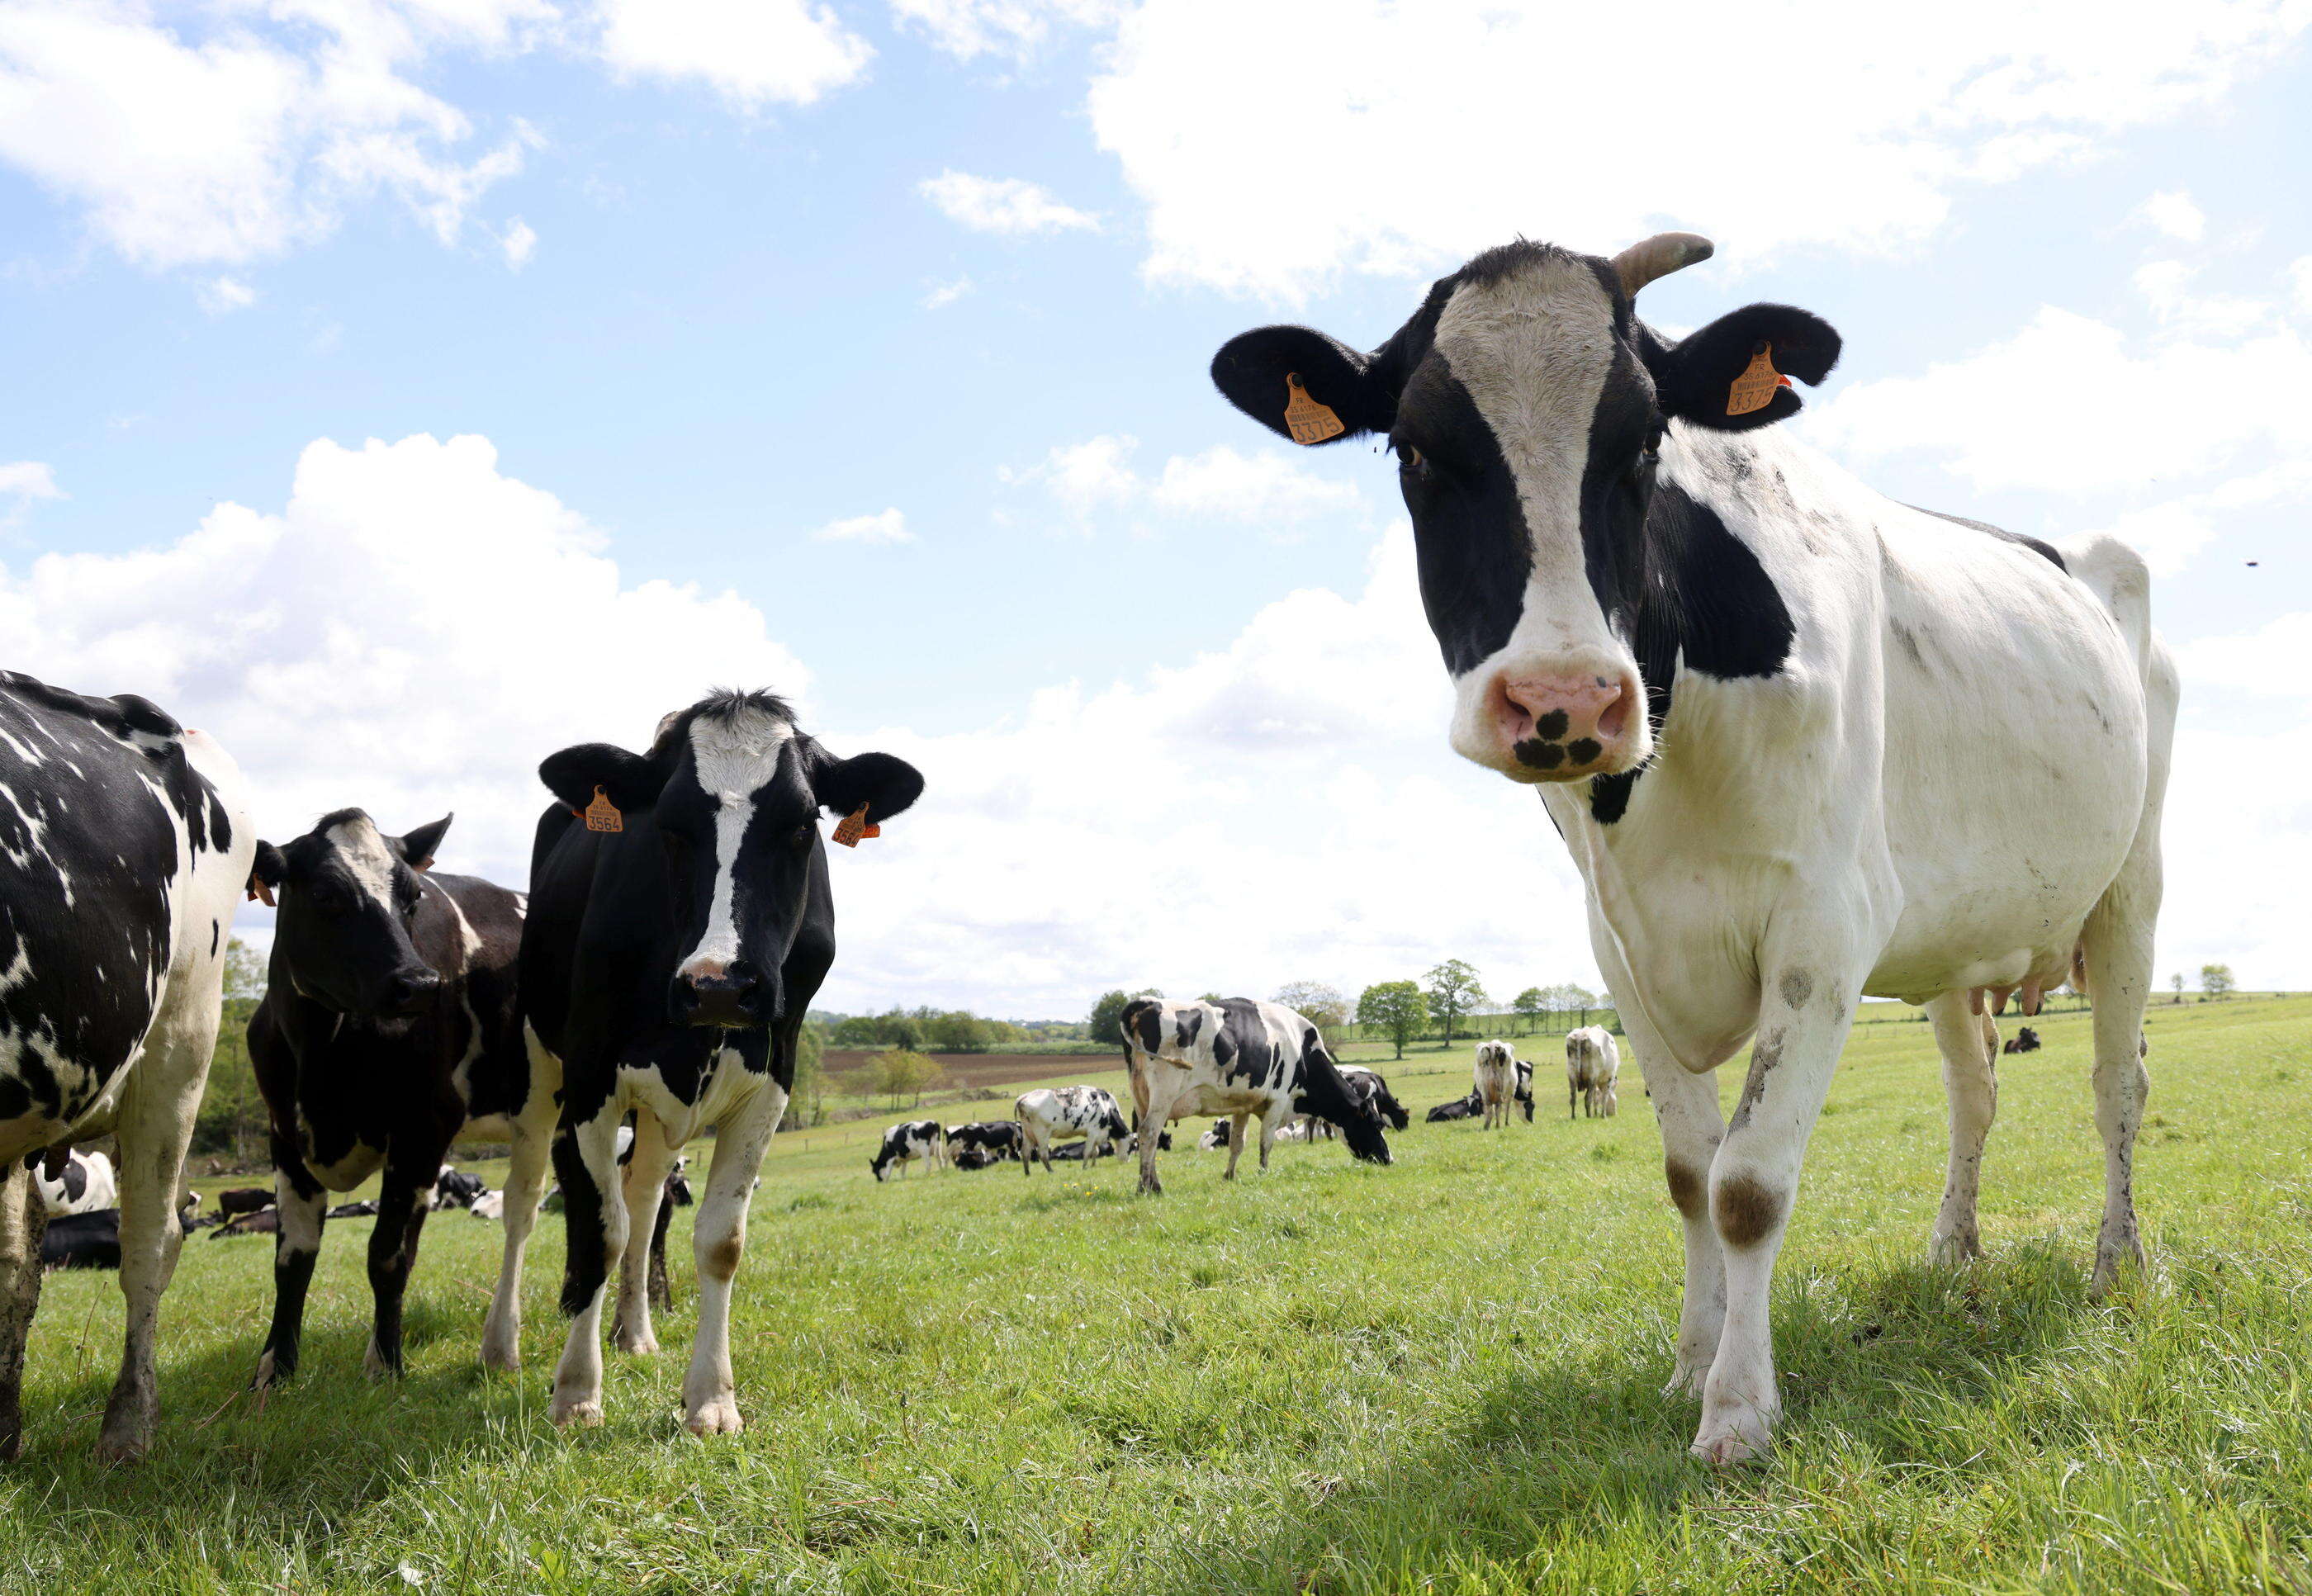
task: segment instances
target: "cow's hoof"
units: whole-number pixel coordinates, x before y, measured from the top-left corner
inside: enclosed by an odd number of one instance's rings
[[[480,1352],[480,1362],[486,1372],[497,1374],[513,1374],[519,1372],[521,1365],[518,1342],[495,1344],[486,1341]]]
[[[1765,1437],[1753,1440],[1730,1431],[1712,1437],[1698,1438],[1690,1449],[1691,1456],[1715,1468],[1729,1468],[1738,1466],[1763,1457],[1769,1443]]]
[[[398,1378],[403,1372],[398,1357],[389,1360],[380,1350],[373,1338],[365,1350],[363,1364],[365,1372],[372,1380],[384,1380]]]
[[[685,1417],[685,1426],[692,1434],[701,1437],[715,1434],[740,1433],[744,1425],[733,1397],[726,1394],[713,1399],[687,1413]]]
[[[2099,1237],[2095,1265],[2090,1284],[2090,1297],[2098,1302],[2107,1297],[2117,1284],[2123,1269],[2132,1265],[2138,1272],[2147,1267],[2146,1257],[2139,1237],[2133,1227],[2115,1233],[2108,1232]]]
[[[566,1399],[558,1395],[551,1402],[548,1414],[549,1421],[558,1427],[595,1428],[603,1424],[603,1411],[598,1399]]]
[[[142,1432],[117,1431],[108,1428],[100,1437],[96,1449],[97,1460],[107,1465],[128,1465],[141,1461],[149,1449],[150,1435]]]
[[[661,1350],[655,1335],[646,1330],[637,1333],[630,1333],[621,1329],[614,1335],[614,1343],[619,1353],[637,1356],[653,1356]]]

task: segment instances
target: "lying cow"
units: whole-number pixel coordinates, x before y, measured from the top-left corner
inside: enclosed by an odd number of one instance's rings
[[[952,1166],[960,1171],[975,1171],[991,1168],[1002,1162],[1006,1155],[991,1152],[981,1146],[965,1146],[953,1151]]]
[[[1611,1118],[1617,1109],[1618,1050],[1613,1035],[1603,1027],[1589,1026],[1572,1030],[1565,1042],[1570,1119],[1573,1118],[1577,1101],[1588,1117]]]
[[[1511,1044],[1495,1039],[1478,1044],[1473,1068],[1473,1089],[1484,1107],[1484,1126],[1489,1129],[1508,1126],[1518,1084],[1517,1060]]]
[[[1040,1158],[1048,1172],[1058,1144],[1081,1142],[1092,1159],[1125,1144],[1131,1134],[1116,1099],[1105,1089],[1082,1084],[1052,1089],[1038,1089],[1023,1094],[1015,1101],[1014,1117],[1019,1127],[1024,1176],[1032,1172],[1033,1164]]]
[[[52,1157],[35,1168],[35,1184],[48,1218],[90,1213],[118,1207],[118,1187],[112,1161],[101,1151],[68,1152],[60,1162]]]
[[[2025,1026],[2019,1029],[2017,1034],[2003,1044],[2002,1052],[2009,1055],[2023,1054],[2039,1050],[2042,1045],[2041,1039],[2032,1027]]]
[[[227,1188],[217,1194],[217,1217],[222,1222],[229,1222],[239,1216],[257,1212],[275,1205],[276,1193],[269,1188]]]
[[[486,1182],[479,1177],[445,1164],[438,1175],[433,1189],[432,1207],[436,1211],[469,1207],[488,1191]]]
[[[929,1171],[936,1171],[947,1162],[947,1132],[935,1118],[896,1124],[886,1130],[877,1154],[871,1160],[871,1171],[879,1184],[893,1173],[903,1175],[908,1163],[922,1162]]]
[[[282,1232],[281,1215],[278,1207],[268,1207],[225,1223],[215,1229],[209,1237],[210,1241],[253,1235],[267,1235],[279,1236]]]
[[[325,1219],[335,1220],[359,1217],[373,1217],[379,1213],[379,1204],[374,1198],[335,1206],[327,1211]]]
[[[1478,1117],[1484,1112],[1484,1100],[1475,1089],[1463,1097],[1432,1108],[1425,1117],[1428,1123],[1442,1123]]]
[[[947,1127],[949,1147],[959,1153],[966,1150],[976,1150],[986,1154],[989,1162],[1020,1156],[1020,1127],[1016,1121],[1006,1120],[971,1122]]]
[[[1261,1120],[1260,1163],[1267,1168],[1271,1145],[1291,1115],[1306,1112],[1339,1127],[1357,1159],[1385,1164],[1391,1162],[1379,1113],[1371,1101],[1353,1097],[1312,1022],[1283,1004],[1244,998],[1189,1002],[1142,998],[1128,1003],[1118,1020],[1125,1038],[1132,1087],[1143,1125],[1162,1126],[1195,1115],[1228,1114],[1234,1127],[1224,1179],[1233,1179],[1250,1118]],[[1142,1137],[1140,1191],[1160,1194],[1154,1139]]]
[[[115,1207],[57,1216],[48,1221],[43,1236],[41,1262],[44,1269],[72,1268],[118,1269],[122,1262],[118,1210]]]
[[[1229,1150],[1233,1144],[1230,1118],[1225,1117],[1215,1119],[1211,1127],[1199,1138],[1196,1144],[1200,1151]]]

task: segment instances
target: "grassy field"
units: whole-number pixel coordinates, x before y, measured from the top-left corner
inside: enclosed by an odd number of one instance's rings
[[[118,1343],[119,1296],[109,1276],[51,1276],[29,1362],[25,1460],[0,1476],[0,1589],[51,1591],[1693,1592],[1811,1590],[2312,1592],[2312,998],[2155,1009],[2152,1100],[2137,1185],[2155,1268],[2099,1307],[2084,1292],[2100,1183],[2080,1016],[2045,1022],[2045,1051],[2008,1060],[1984,1189],[1985,1261],[1952,1274],[1922,1265],[1943,1161],[1941,1093],[1926,1026],[1882,1024],[1857,1033],[1817,1135],[1776,1295],[1789,1421],[1768,1462],[1721,1475],[1687,1460],[1695,1404],[1663,1396],[1678,1253],[1646,1101],[1632,1071],[1617,1120],[1566,1122],[1545,1062],[1540,1121],[1502,1132],[1415,1123],[1389,1170],[1354,1166],[1337,1145],[1281,1146],[1274,1169],[1224,1188],[1219,1154],[1169,1154],[1165,1197],[1140,1201],[1118,1163],[1022,1179],[1015,1169],[873,1185],[865,1166],[874,1124],[780,1137],[758,1195],[733,1339],[746,1434],[702,1445],[675,1417],[689,1319],[688,1211],[677,1219],[679,1305],[655,1361],[609,1357],[604,1429],[565,1436],[544,1423],[562,1230],[542,1223],[527,1290],[530,1365],[517,1380],[484,1379],[474,1363],[499,1231],[460,1214],[434,1217],[412,1293],[408,1377],[381,1385],[363,1378],[365,1221],[333,1226],[315,1285],[302,1378],[262,1404],[243,1391],[270,1305],[269,1243],[192,1241],[164,1309],[161,1443],[144,1466],[108,1472],[90,1457]],[[1415,1111],[1467,1090],[1466,1049],[1407,1058],[1391,1082]]]

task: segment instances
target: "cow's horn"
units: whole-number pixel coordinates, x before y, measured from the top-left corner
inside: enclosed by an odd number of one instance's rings
[[[1672,232],[1654,235],[1627,248],[1614,258],[1613,264],[1624,293],[1632,297],[1654,280],[1711,258],[1715,249],[1710,241],[1694,233]]]

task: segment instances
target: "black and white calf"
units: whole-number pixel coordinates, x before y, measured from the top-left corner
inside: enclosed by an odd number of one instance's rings
[[[227,934],[255,846],[240,772],[218,745],[136,696],[84,697],[0,671],[0,1460],[20,1450],[22,1348],[39,1296],[41,1206],[25,1155],[114,1131],[119,1145],[121,1287],[127,1302],[125,1350],[97,1443],[101,1458],[131,1459],[149,1447],[157,1414],[153,1349],[159,1301],[174,1268],[183,1232],[175,1210],[187,1145],[215,1044]]]
[[[685,1425],[699,1435],[740,1429],[729,1355],[729,1309],[755,1176],[788,1101],[803,1016],[834,960],[834,905],[819,820],[822,809],[872,824],[906,809],[921,793],[921,775],[888,753],[838,759],[798,728],[788,705],[768,693],[718,693],[667,717],[644,754],[598,743],[569,748],[544,760],[539,775],[557,799],[538,825],[521,958],[522,1004],[539,1048],[562,1065],[563,1100],[553,1159],[564,1195],[569,1248],[561,1303],[574,1320],[548,1411],[556,1424],[600,1422],[600,1306],[611,1274],[619,1277],[615,1339],[628,1353],[654,1353],[642,1249],[627,1247],[631,1225],[653,1232],[666,1173],[678,1148],[712,1127],[716,1149],[693,1232],[700,1305],[683,1399]],[[629,1110],[636,1116],[634,1153],[619,1181],[615,1133]]]
[[[35,1171],[35,1181],[47,1215],[51,1218],[116,1208],[118,1205],[118,1185],[112,1161],[101,1151],[79,1152],[70,1152],[52,1176],[49,1171],[53,1159],[42,1162]]]
[[[267,994],[249,1022],[250,1056],[268,1109],[279,1223],[274,1317],[254,1376],[259,1388],[289,1377],[298,1365],[304,1307],[331,1192],[347,1192],[382,1171],[377,1219],[366,1243],[374,1323],[364,1362],[374,1374],[400,1372],[403,1302],[426,1212],[478,1194],[484,1183],[443,1163],[451,1141],[463,1134],[511,1142],[504,1255],[480,1351],[485,1366],[507,1371],[519,1366],[520,1267],[543,1180],[555,1113],[556,1072],[529,1055],[514,990],[523,908],[521,896],[486,881],[431,871],[448,817],[398,837],[382,833],[362,810],[349,808],[323,817],[310,831],[284,845],[259,844],[253,879],[279,906]]]
[[[1484,1112],[1484,1103],[1479,1093],[1473,1090],[1463,1097],[1432,1108],[1424,1118],[1428,1123],[1443,1123],[1479,1117]]]
[[[898,1123],[886,1130],[877,1154],[871,1160],[871,1170],[879,1184],[894,1174],[903,1175],[908,1162],[922,1162],[928,1171],[935,1171],[947,1162],[948,1139],[946,1129],[935,1119]]]
[[[1839,334],[1807,311],[1756,303],[1674,340],[1637,319],[1633,301],[1649,281],[1708,257],[1703,239],[1665,233],[1606,259],[1525,241],[1487,251],[1434,285],[1411,320],[1369,355],[1304,328],[1268,327],[1230,341],[1212,372],[1230,401],[1286,437],[1387,437],[1414,529],[1423,601],[1455,688],[1451,745],[1515,782],[1535,785],[1585,881],[1593,947],[1651,1093],[1686,1244],[1686,1287],[1672,1384],[1702,1391],[1696,1451],[1726,1461],[1764,1447],[1780,1410],[1767,1316],[1771,1276],[1831,1072],[1863,994],[1927,1004],[1944,1059],[1953,1140],[1932,1255],[1953,1259],[1976,1252],[1976,1179],[1994,1100],[1995,1047],[1983,995],[2022,993],[2025,1013],[2074,970],[2093,988],[2096,1118],[2105,1145],[2105,1203],[2092,1281],[2099,1293],[2141,1250],[2132,1195],[2132,1149],[2149,1085],[2138,1053],[2161,879],[2159,833],[2176,697],[2175,671],[2151,627],[2145,563],[2108,536],[2050,544],[1888,501],[1772,425],[1800,408],[1783,373],[1817,384],[1840,356]],[[1730,1123],[1710,1073],[1749,1045],[1749,1075]]]
[[[1513,1048],[1504,1041],[1494,1039],[1478,1044],[1473,1066],[1473,1091],[1484,1107],[1484,1124],[1489,1129],[1509,1125],[1519,1077]]]
[[[1098,1158],[1113,1147],[1126,1146],[1132,1134],[1113,1095],[1102,1088],[1078,1084],[1029,1092],[1016,1099],[1014,1112],[1024,1175],[1031,1174],[1034,1162],[1040,1159],[1048,1171],[1058,1143],[1082,1141],[1086,1158]]]
[[[1592,1117],[1613,1117],[1617,1108],[1618,1049],[1611,1032],[1599,1025],[1578,1028],[1569,1032],[1565,1043],[1570,1119],[1573,1118],[1578,1100],[1584,1113]]]
[[[1118,1021],[1127,1043],[1127,1066],[1143,1127],[1160,1127],[1189,1116],[1227,1114],[1234,1122],[1225,1179],[1233,1179],[1249,1119],[1260,1119],[1260,1166],[1267,1168],[1270,1150],[1285,1118],[1299,1111],[1338,1126],[1357,1159],[1386,1164],[1391,1161],[1379,1112],[1370,1101],[1353,1097],[1313,1024],[1295,1011],[1274,1003],[1236,997],[1209,1004],[1141,998],[1127,1004]],[[1153,1138],[1143,1134],[1140,1191],[1160,1194]]]
[[[1020,1127],[1015,1120],[964,1123],[946,1127],[946,1135],[950,1149],[958,1151],[973,1149],[987,1153],[989,1162],[1020,1157]]]

